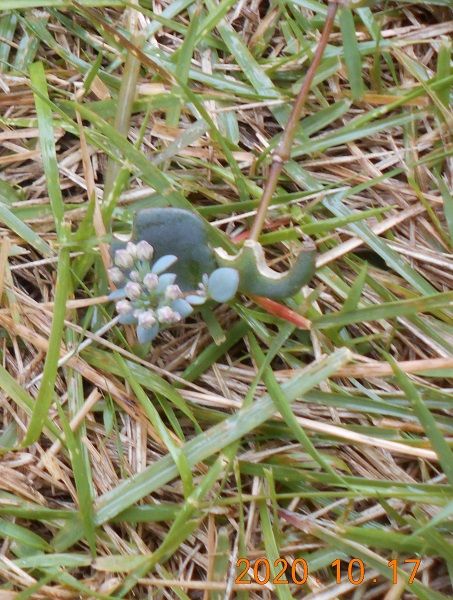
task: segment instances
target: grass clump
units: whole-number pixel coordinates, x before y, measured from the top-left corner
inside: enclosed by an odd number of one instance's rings
[[[452,10],[444,0],[340,5],[336,10],[317,0],[247,3],[180,0],[169,2],[79,0],[3,0],[0,9],[0,222],[1,366],[0,598],[240,598],[406,598],[439,599],[452,597],[453,560],[452,415],[453,336],[451,308],[453,210],[452,183]],[[317,247],[315,276],[291,298],[277,300],[245,294],[156,331],[150,347],[138,344],[135,329],[120,322],[109,296],[113,288],[110,248],[113,236],[126,237],[139,210],[167,206],[188,210],[204,218],[212,244],[233,256],[247,237],[263,246],[269,267],[286,272],[310,237]],[[324,53],[315,50],[325,37]]]

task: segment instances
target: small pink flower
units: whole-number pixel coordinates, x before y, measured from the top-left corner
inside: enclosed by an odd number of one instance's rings
[[[173,324],[179,322],[181,319],[181,315],[175,311],[173,311],[169,306],[165,306],[157,309],[157,317],[159,321],[164,324]]]
[[[137,258],[137,249],[136,245],[132,242],[128,242],[126,246],[126,249],[127,251],[134,259]]]
[[[121,315],[129,313],[133,308],[131,303],[127,300],[120,300],[120,301],[116,303],[116,310],[119,315]]]
[[[156,322],[156,317],[154,311],[150,310],[147,310],[143,312],[138,316],[138,322],[140,326],[147,328],[152,327]]]
[[[140,297],[142,293],[142,289],[141,286],[136,282],[130,281],[126,284],[125,289],[126,295],[132,300],[134,300]]]
[[[165,291],[165,298],[169,300],[175,300],[182,297],[182,293],[181,290],[178,285],[174,284],[172,285],[168,285]]]
[[[142,240],[136,244],[136,255],[137,259],[142,260],[148,261],[152,259],[154,251],[153,247],[145,240]]]
[[[115,252],[115,256],[114,261],[117,266],[124,269],[128,269],[132,267],[134,260],[130,253],[125,249],[120,249]]]
[[[154,273],[148,273],[144,278],[143,282],[145,286],[149,291],[153,291],[157,286],[159,282],[159,276]]]
[[[124,275],[120,268],[115,266],[108,269],[108,273],[111,280],[114,284],[118,284],[122,282],[124,278]]]

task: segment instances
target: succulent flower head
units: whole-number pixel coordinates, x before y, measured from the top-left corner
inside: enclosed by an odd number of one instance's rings
[[[109,277],[119,287],[111,293],[110,298],[115,301],[120,324],[135,325],[138,341],[143,344],[151,343],[161,330],[180,322],[209,300],[221,302],[227,301],[233,297],[237,290],[239,277],[237,271],[231,268],[220,268],[204,274],[196,290],[183,292],[178,284],[177,275],[167,271],[178,259],[176,255],[163,255],[153,262],[154,248],[145,239],[136,243],[128,242],[125,247],[116,251],[114,255],[115,266],[109,269]]]

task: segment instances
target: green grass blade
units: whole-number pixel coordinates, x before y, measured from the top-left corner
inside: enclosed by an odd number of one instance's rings
[[[187,83],[194,50],[197,39],[197,32],[200,19],[201,5],[198,5],[192,14],[188,29],[181,47],[175,53],[172,58],[176,65],[175,74],[176,79],[186,85]],[[167,112],[167,125],[175,127],[179,124],[181,110],[181,102]]]
[[[379,571],[381,575],[387,579],[391,580],[392,576],[392,571],[388,566],[387,561],[363,545],[348,539],[344,530],[332,531],[327,530],[327,528],[315,525],[310,528],[311,533],[340,550],[347,553],[351,558],[356,557],[361,559],[365,565],[372,567]],[[447,596],[429,588],[416,579],[410,584],[406,583],[406,587],[421,600],[447,600]],[[408,573],[399,568],[397,569],[398,581],[404,581],[408,582]]]
[[[50,201],[55,222],[56,231],[59,237],[63,234],[62,226],[65,212],[59,177],[59,171],[56,152],[54,136],[53,115],[49,104],[49,100],[46,77],[44,67],[42,62],[35,62],[30,67],[30,79],[32,84],[38,120],[40,146],[41,150],[44,169]]]
[[[43,257],[49,257],[54,255],[54,251],[52,249],[42,238],[19,218],[8,207],[3,201],[0,201],[0,221],[29,245],[36,249]],[[0,198],[2,198],[2,194],[0,192]]]
[[[392,249],[388,245],[384,240],[372,232],[366,224],[362,223],[354,223],[349,225],[349,229],[362,239],[366,243],[380,256],[384,259],[388,266],[400,275],[412,286],[422,294],[432,294],[436,292],[435,288],[430,284],[416,271]],[[337,216],[343,216],[350,215],[352,211],[343,204],[342,200],[347,193],[341,192],[324,200],[323,203],[331,212]]]
[[[275,563],[282,555],[277,544],[272,526],[268,507],[265,502],[259,502],[259,508],[260,522],[264,540],[265,550],[265,555],[269,563],[272,576],[272,581],[276,577],[282,565],[277,563],[275,567]],[[274,589],[279,600],[291,600],[294,598],[285,584],[281,585],[276,585]]]
[[[212,491],[217,481],[228,468],[232,453],[230,447],[222,456],[218,458],[200,482],[186,499],[160,546],[148,557],[145,557],[144,564],[139,566],[125,581],[120,589],[119,596],[123,597],[129,592],[139,579],[147,574],[158,565],[169,560],[182,543],[198,528],[205,514],[200,510],[200,504],[206,494]]]
[[[336,480],[339,480],[340,483],[344,483],[337,474],[316,449],[308,436],[298,422],[292,410],[286,394],[284,394],[273,373],[271,368],[264,366],[262,377],[268,391],[276,407],[282,416],[295,438],[305,449],[310,456],[327,472]],[[254,336],[249,333],[249,341],[252,355],[260,369],[264,363],[265,357]]]
[[[241,409],[237,413],[188,442],[183,448],[189,464],[193,465],[209,457],[258,427],[274,414],[275,408],[272,399],[267,395],[255,402],[252,406]],[[99,525],[112,518],[176,476],[178,472],[174,463],[170,456],[166,456],[133,478],[125,481],[116,488],[102,497],[98,502],[95,522]],[[342,348],[330,356],[308,366],[304,373],[281,386],[289,403],[326,379],[339,368],[350,360],[349,350]],[[73,544],[81,536],[77,523],[63,528],[54,541],[54,547],[61,549]]]
[[[451,307],[453,300],[453,292],[445,292],[407,300],[385,303],[348,312],[341,311],[334,313],[326,314],[316,319],[314,323],[318,329],[324,329],[333,326],[343,326],[355,323],[394,318],[426,312],[429,312],[438,308]]]
[[[96,556],[96,534],[94,521],[93,502],[93,488],[89,463],[85,460],[84,451],[80,438],[76,437],[71,428],[64,412],[59,403],[57,403],[57,407],[65,436],[65,444],[68,450],[71,462],[78,498],[78,505],[84,530],[84,534],[91,552],[92,556]]]
[[[23,410],[29,415],[33,414],[33,411],[36,407],[36,400],[30,396],[23,386],[19,384],[0,363],[0,387],[5,393],[9,397]],[[59,438],[61,434],[61,432],[54,422],[50,421],[46,415],[45,426],[46,434],[52,435],[52,439]]]
[[[417,389],[407,375],[401,370],[396,362],[391,356],[387,355],[387,359],[394,371],[396,380],[412,405],[413,409],[425,431],[427,436],[430,441],[433,448],[437,454],[438,458],[443,470],[451,485],[453,485],[453,452],[440,430],[432,413],[427,407]]]
[[[12,47],[11,42],[13,39],[15,34],[17,23],[17,15],[12,12],[9,13],[5,12],[0,17],[0,39],[2,40],[0,43],[0,73],[5,71],[6,64],[8,61]]]
[[[44,8],[53,7],[68,8],[73,6],[72,0],[2,0],[2,10],[21,10],[33,8],[46,9]],[[124,6],[124,0],[78,0],[80,5],[90,7],[113,7],[117,6],[119,7]]]
[[[60,356],[60,348],[63,335],[66,304],[70,283],[70,268],[69,249],[62,247],[59,253],[59,257],[57,273],[57,280],[55,294],[55,305],[49,342],[49,346],[45,361],[42,379],[40,385],[38,394],[25,438],[23,442],[23,446],[27,446],[35,442],[39,437],[46,420],[50,406],[54,396],[55,382],[58,369],[58,363]]]
[[[452,61],[452,44],[451,40],[442,39],[438,52],[437,65],[437,77],[441,80],[448,77],[452,72],[451,59]],[[447,108],[450,104],[450,100],[451,84],[437,90],[437,95],[442,104]]]
[[[51,549],[50,545],[40,536],[24,527],[14,523],[1,519],[0,520],[0,536],[11,539],[35,550],[50,551]]]
[[[357,101],[362,98],[364,91],[364,85],[362,75],[362,63],[357,41],[356,33],[353,14],[350,8],[342,7],[339,13],[339,20],[342,36],[344,58],[353,100]]]
[[[185,496],[188,497],[191,493],[193,489],[193,483],[191,471],[185,455],[182,449],[175,444],[170,435],[158,412],[140,385],[133,376],[127,367],[127,365],[120,355],[116,355],[115,357],[124,377],[134,392],[138,401],[152,425],[160,436],[172,457],[178,469],[184,489]]]
[[[194,415],[192,409],[184,399],[176,387],[167,382],[163,377],[156,373],[151,371],[145,367],[130,360],[126,360],[125,363],[128,373],[130,373],[134,380],[138,382],[140,386],[166,398],[192,422],[197,429],[199,425]],[[91,348],[87,348],[82,354],[84,359],[90,364],[97,368],[101,368],[110,373],[122,376],[124,372],[110,352],[106,352],[99,349]]]

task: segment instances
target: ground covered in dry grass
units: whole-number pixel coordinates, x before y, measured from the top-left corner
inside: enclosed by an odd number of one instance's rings
[[[218,308],[208,323],[198,316],[160,334],[149,351],[137,345],[133,329],[116,325],[106,272],[111,233],[129,233],[134,214],[142,207],[174,205],[197,211],[230,249],[247,237],[269,168],[271,151],[277,144],[323,28],[327,6],[318,0],[239,1],[145,0],[129,3],[119,0],[2,0],[0,4],[0,323],[1,331],[0,400],[0,600],[96,598],[264,599],[409,598],[437,599],[453,597],[453,402],[449,379],[453,374],[452,281],[453,277],[452,66],[453,13],[449,1],[381,2],[340,10],[260,239],[272,268],[285,271],[308,236],[317,244],[317,272],[310,284],[279,306],[244,296]],[[286,565],[282,586],[272,583]]]

